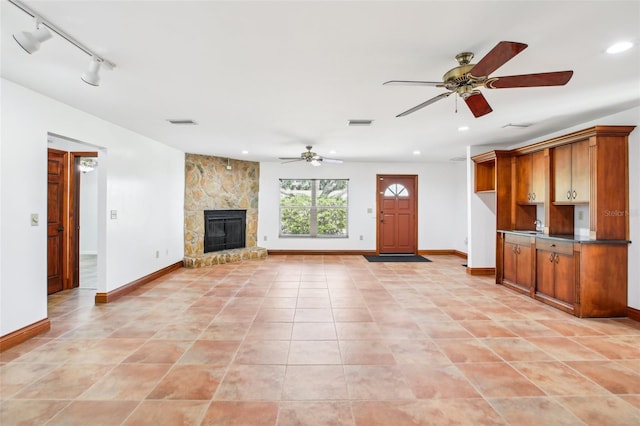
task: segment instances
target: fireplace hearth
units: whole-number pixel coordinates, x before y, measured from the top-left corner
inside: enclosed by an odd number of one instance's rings
[[[246,210],[204,210],[204,225],[205,229],[204,238],[204,253],[243,248],[246,246]]]

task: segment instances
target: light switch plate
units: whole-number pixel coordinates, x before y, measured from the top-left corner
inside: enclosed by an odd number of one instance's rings
[[[39,226],[39,215],[36,213],[32,213],[30,217],[31,221],[31,226]]]
[[[110,217],[112,220],[117,219],[117,210],[111,210],[110,213]]]

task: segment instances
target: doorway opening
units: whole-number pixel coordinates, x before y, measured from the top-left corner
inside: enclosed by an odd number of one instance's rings
[[[417,175],[377,175],[377,197],[377,246],[376,250],[378,255],[393,254],[406,254],[417,255],[417,216]]]
[[[97,147],[55,135],[48,134],[48,159],[47,238],[48,280],[47,293],[51,294],[64,290],[77,288],[90,289],[94,291],[98,288],[98,200],[100,151]]]

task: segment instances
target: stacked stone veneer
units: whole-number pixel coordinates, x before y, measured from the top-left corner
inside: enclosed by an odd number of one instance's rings
[[[259,163],[246,161],[228,160],[224,158],[191,154],[185,154],[185,192],[184,263],[186,267],[200,267],[251,259],[267,257],[267,249],[257,247],[258,196],[259,182]],[[246,248],[204,253],[204,210],[218,210],[221,209],[246,209],[247,229],[246,227]],[[232,167],[227,170],[227,163]]]

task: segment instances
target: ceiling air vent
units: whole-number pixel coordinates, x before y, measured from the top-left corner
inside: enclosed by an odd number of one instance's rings
[[[503,124],[502,128],[526,128],[531,126],[533,124],[531,123],[509,123],[504,125]]]
[[[197,125],[197,124],[194,120],[188,119],[167,119],[168,122],[175,125]]]
[[[348,125],[351,126],[369,126],[371,125],[373,120],[356,119],[352,119],[348,121]]]

